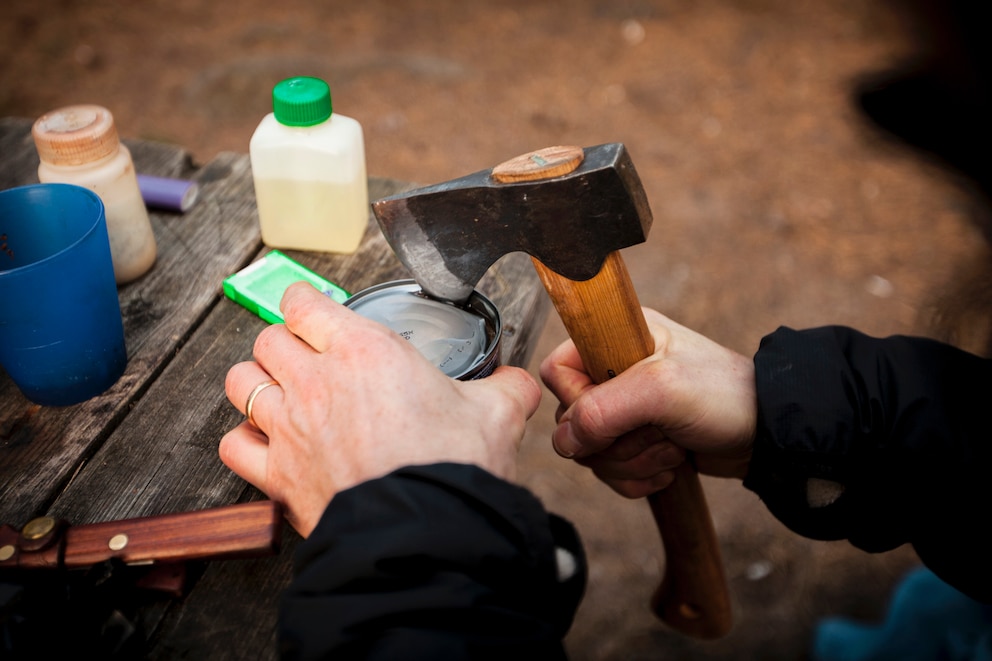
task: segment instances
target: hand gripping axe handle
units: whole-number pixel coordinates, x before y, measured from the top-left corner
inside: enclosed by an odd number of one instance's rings
[[[619,248],[645,241],[651,218],[644,193],[624,146],[616,143],[597,147],[552,147],[516,157],[490,170],[373,202],[373,210],[388,242],[425,291],[436,297],[457,302],[466,300],[487,268],[505,253],[522,250],[531,254],[536,270],[581,357],[586,370],[597,384],[613,377],[654,352],[654,344]],[[731,605],[718,542],[699,478],[690,458],[677,469],[673,485],[647,498],[664,544],[666,560],[663,580],[651,602],[657,616],[679,632],[698,638],[718,638],[732,627]]]

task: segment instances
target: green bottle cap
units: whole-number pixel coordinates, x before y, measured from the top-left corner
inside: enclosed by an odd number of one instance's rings
[[[327,120],[332,114],[332,104],[329,86],[324,80],[311,77],[293,77],[280,82],[273,88],[273,109],[276,120],[282,124],[290,126],[311,126]]]

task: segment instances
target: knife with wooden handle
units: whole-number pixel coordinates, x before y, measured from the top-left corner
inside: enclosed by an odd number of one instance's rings
[[[128,565],[173,564],[188,561],[256,557],[277,554],[280,547],[283,516],[281,507],[273,501],[259,501],[196,511],[79,525],[72,525],[51,517],[34,519],[19,530],[7,524],[0,526],[0,567],[67,569],[85,568],[110,560],[116,560]]]

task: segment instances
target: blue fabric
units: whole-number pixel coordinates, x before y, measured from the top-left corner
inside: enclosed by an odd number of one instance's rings
[[[992,661],[992,606],[973,600],[944,582],[926,568],[920,567],[906,576],[894,592],[886,618],[881,624],[860,623],[846,618],[826,618],[816,627],[811,654],[812,661]]]

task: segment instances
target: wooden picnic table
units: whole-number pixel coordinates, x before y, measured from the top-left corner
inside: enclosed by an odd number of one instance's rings
[[[68,407],[42,407],[29,402],[0,368],[0,522],[18,527],[43,514],[79,524],[199,510],[265,498],[222,464],[216,449],[221,436],[244,418],[226,399],[223,380],[230,365],[251,358],[254,339],[267,323],[223,295],[222,280],[270,251],[261,243],[248,155],[224,152],[203,166],[195,165],[186,151],[175,145],[125,139],[138,173],[196,180],[200,186],[199,202],[185,213],[152,210],[151,220],[158,245],[157,263],[143,278],[119,288],[128,356],[128,368],[112,389],[86,402]],[[274,557],[209,561],[198,568],[196,582],[180,597],[161,600],[143,611],[141,624],[150,642],[149,658],[262,659],[277,657],[275,630],[278,594],[291,577],[291,555],[300,538],[285,525],[280,553]],[[526,367],[550,306],[528,256],[514,253],[498,261],[476,288],[495,302],[503,319],[502,363]],[[368,229],[360,249],[353,255],[284,251],[291,257],[353,293],[374,284],[410,277],[387,245],[370,213]],[[1,118],[0,123],[0,190],[37,182],[38,158],[30,134],[31,118]],[[409,184],[389,179],[369,178],[370,200],[410,188]]]

